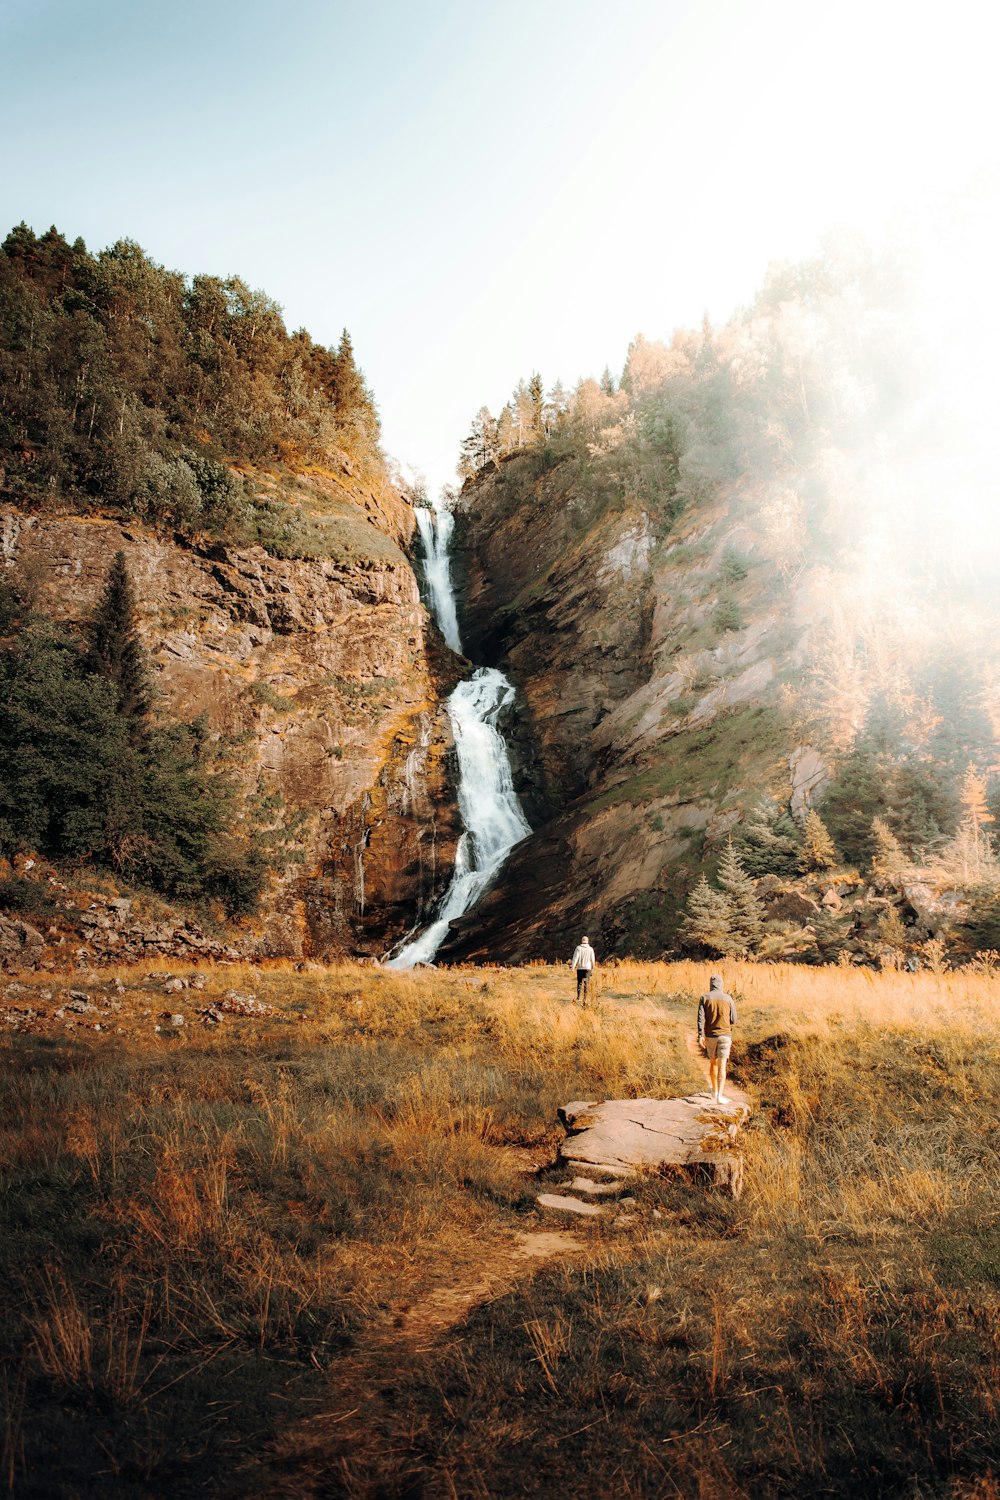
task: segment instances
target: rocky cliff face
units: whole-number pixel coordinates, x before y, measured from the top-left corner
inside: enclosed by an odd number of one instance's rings
[[[765,792],[800,821],[828,786],[833,767],[867,715],[895,716],[893,732],[933,766],[943,716],[922,713],[932,699],[926,663],[940,660],[949,608],[925,586],[899,587],[890,565],[873,572],[849,513],[840,513],[830,494],[807,496],[793,474],[758,485],[750,477],[722,488],[673,522],[622,494],[596,497],[575,485],[572,469],[516,455],[483,471],[462,490],[455,550],[470,654],[501,666],[519,687],[520,705],[512,733],[522,794],[536,831],[513,855],[497,887],[457,927],[444,955],[525,958],[570,952],[581,931],[598,932],[604,950],[655,953],[671,946],[683,901],[706,860],[711,870],[727,836]],[[972,639],[990,640],[989,606],[967,595],[955,662]],[[970,702],[983,685],[971,677],[961,688]]]
[[[302,858],[270,892],[262,918],[237,939],[245,951],[292,955],[381,954],[431,910],[450,876],[459,829],[450,762],[451,736],[441,697],[453,681],[454,665],[425,612],[406,550],[413,533],[412,511],[401,497],[391,501],[348,477],[338,482],[299,479],[324,526],[322,556],[292,561],[271,556],[260,547],[195,546],[114,518],[48,511],[30,516],[8,506],[0,514],[3,564],[32,574],[40,606],[64,621],[81,621],[93,607],[116,550],[123,549],[135,583],[144,638],[154,666],[156,684],[168,712],[186,720],[203,714],[214,731],[238,740],[247,785],[278,793],[300,824],[297,837]]]

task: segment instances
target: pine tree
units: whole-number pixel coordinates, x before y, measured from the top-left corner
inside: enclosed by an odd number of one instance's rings
[[[837,852],[831,835],[817,812],[810,808],[806,815],[803,830],[803,845],[799,863],[800,869],[804,872],[824,870],[834,867],[837,862]]]
[[[734,945],[733,951],[743,954],[753,952],[759,944],[764,928],[764,912],[762,904],[756,893],[755,884],[740,862],[730,837],[719,865],[718,879],[722,894],[728,905],[728,922]]]
[[[988,805],[985,779],[979,775],[974,764],[970,761],[964,776],[960,800],[964,811],[963,823],[972,849],[976,876],[980,874],[984,854],[988,860],[990,852],[989,837],[984,831],[984,825],[994,821]]]
[[[770,873],[782,875],[794,874],[797,870],[801,844],[799,830],[787,812],[782,812],[774,798],[764,795],[754,805],[734,836],[734,845],[741,863],[748,874],[757,877]]]
[[[531,405],[531,422],[534,435],[540,439],[544,436],[544,389],[541,375],[536,371],[529,380],[528,393]]]
[[[906,856],[898,839],[886,821],[880,817],[874,817],[872,824],[872,833],[874,844],[872,867],[875,874],[891,881],[899,876],[906,865]]]
[[[352,342],[347,329],[344,328],[334,359],[332,391],[338,424],[363,432],[374,445],[380,437],[380,423],[374,401],[355,359]]]
[[[493,418],[487,407],[483,406],[473,419],[469,433],[462,445],[458,471],[461,478],[473,477],[479,470],[498,456],[498,424]]]
[[[135,595],[124,552],[120,549],[114,557],[105,587],[88,628],[89,645],[84,664],[90,672],[109,678],[117,692],[118,713],[138,725],[147,714],[150,705],[151,689],[146,654],[138,634]]]
[[[689,896],[684,920],[679,930],[679,941],[683,947],[706,951],[710,956],[725,956],[733,951],[728,904],[724,896],[709,885],[706,877],[702,874]]]

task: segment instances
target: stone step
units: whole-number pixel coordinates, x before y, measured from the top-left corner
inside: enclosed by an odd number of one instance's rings
[[[627,1189],[629,1183],[623,1179],[615,1179],[608,1181],[595,1181],[590,1176],[578,1176],[557,1185],[560,1190],[593,1198],[612,1196]]]
[[[543,1193],[536,1198],[537,1205],[541,1208],[583,1217],[595,1217],[604,1214],[604,1209],[602,1205],[584,1201],[577,1198],[561,1194],[549,1193]]]
[[[619,1182],[633,1170],[677,1170],[696,1178],[704,1174],[738,1198],[742,1188],[742,1157],[737,1146],[737,1132],[749,1113],[749,1106],[740,1099],[722,1107],[709,1097],[702,1095],[662,1100],[644,1099],[571,1102],[560,1109],[560,1116],[569,1133],[558,1153],[564,1165],[576,1175]]]

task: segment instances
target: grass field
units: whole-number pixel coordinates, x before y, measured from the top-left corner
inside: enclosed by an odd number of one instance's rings
[[[164,976],[124,969],[87,980],[26,976],[6,996],[8,1027],[0,1044],[2,1488],[18,1496],[781,1496],[1000,1497],[1000,1162],[997,979],[966,973],[935,975],[729,964],[720,968],[741,1009],[732,1074],[757,1103],[744,1137],[747,1188],[741,1201],[654,1175],[639,1180],[632,1224],[600,1220],[533,1263],[511,1259],[519,1235],[541,1228],[531,1174],[555,1156],[558,1105],[572,1098],[678,1094],[701,1086],[688,1046],[704,966],[624,964],[602,971],[599,1007],[575,1009],[568,969],[452,970],[399,974],[360,968],[204,970],[204,988],[165,994]],[[228,989],[255,995],[267,1013],[201,1020]],[[66,1010],[69,987],[85,992],[90,1010]]]

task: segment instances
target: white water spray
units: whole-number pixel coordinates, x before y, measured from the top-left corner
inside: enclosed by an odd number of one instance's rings
[[[431,961],[448,933],[449,923],[471,908],[499,870],[511,848],[531,832],[514,791],[507,749],[495,725],[500,711],[514,700],[514,689],[503,673],[494,668],[477,668],[470,679],[458,685],[449,697],[447,708],[454,736],[459,769],[458,802],[465,829],[459,841],[452,880],[432,923],[388,962],[388,967],[403,968]],[[426,559],[425,571],[431,606],[448,644],[459,653],[461,648],[447,548],[455,520],[446,508],[416,512]]]

